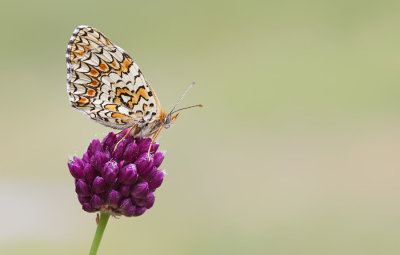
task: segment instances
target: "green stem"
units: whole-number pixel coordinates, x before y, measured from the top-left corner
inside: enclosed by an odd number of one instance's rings
[[[110,215],[106,213],[100,213],[100,218],[96,231],[92,244],[89,255],[96,255],[99,246],[105,229]]]

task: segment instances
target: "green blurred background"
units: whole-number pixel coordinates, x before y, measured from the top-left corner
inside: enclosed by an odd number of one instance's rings
[[[98,254],[395,254],[400,254],[400,162],[398,154],[400,147],[400,57],[400,1],[208,1],[71,1],[3,1],[0,5],[1,39],[0,43],[1,95],[0,201],[1,205],[0,254],[87,254],[95,229],[95,214],[83,213],[76,198],[73,182],[66,165],[69,156],[82,154],[92,138],[103,136],[111,130],[92,121],[70,107],[67,98],[65,52],[68,41],[75,27],[82,24],[94,26],[133,56],[159,97],[164,108],[169,110],[192,80],[198,84],[185,99],[183,105],[203,103],[206,107],[183,112],[173,128],[162,132],[159,142],[168,155],[163,164],[168,174],[157,194],[155,206],[141,217],[110,219]]]

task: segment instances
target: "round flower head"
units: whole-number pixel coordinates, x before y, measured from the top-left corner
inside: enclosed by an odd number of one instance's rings
[[[95,212],[99,211],[108,213],[112,215],[138,216],[142,214],[153,206],[155,199],[154,192],[162,183],[164,176],[164,172],[158,169],[164,158],[164,152],[156,152],[160,144],[154,143],[151,148],[149,158],[148,151],[151,142],[151,138],[135,138],[129,135],[115,148],[116,145],[128,130],[126,130],[117,135],[111,132],[100,142],[98,139],[93,139],[82,158],[75,157],[67,163],[71,174],[75,179],[76,192],[83,209],[88,212]]]

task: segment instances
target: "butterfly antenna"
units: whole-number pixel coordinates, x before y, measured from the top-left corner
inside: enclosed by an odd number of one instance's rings
[[[203,104],[197,104],[199,105],[194,105],[186,107],[181,108],[170,113],[171,114],[173,114],[179,111],[195,107],[203,107]]]
[[[189,91],[195,84],[195,82],[192,82],[183,94],[179,99],[172,109],[170,113],[171,114],[172,114],[177,106],[178,106],[185,96]]]

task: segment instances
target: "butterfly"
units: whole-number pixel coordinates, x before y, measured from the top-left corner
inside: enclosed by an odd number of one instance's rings
[[[74,31],[69,41],[66,52],[67,72],[67,89],[71,106],[86,114],[91,119],[105,126],[121,130],[129,129],[126,135],[131,134],[136,137],[153,137],[152,144],[163,128],[167,129],[174,124],[178,116],[177,111],[202,105],[196,105],[175,110],[176,107],[194,84],[192,83],[169,113],[162,110],[159,100],[138,66],[124,50],[111,42],[108,38],[95,28],[88,26],[78,26]],[[151,148],[150,144],[149,153]]]

